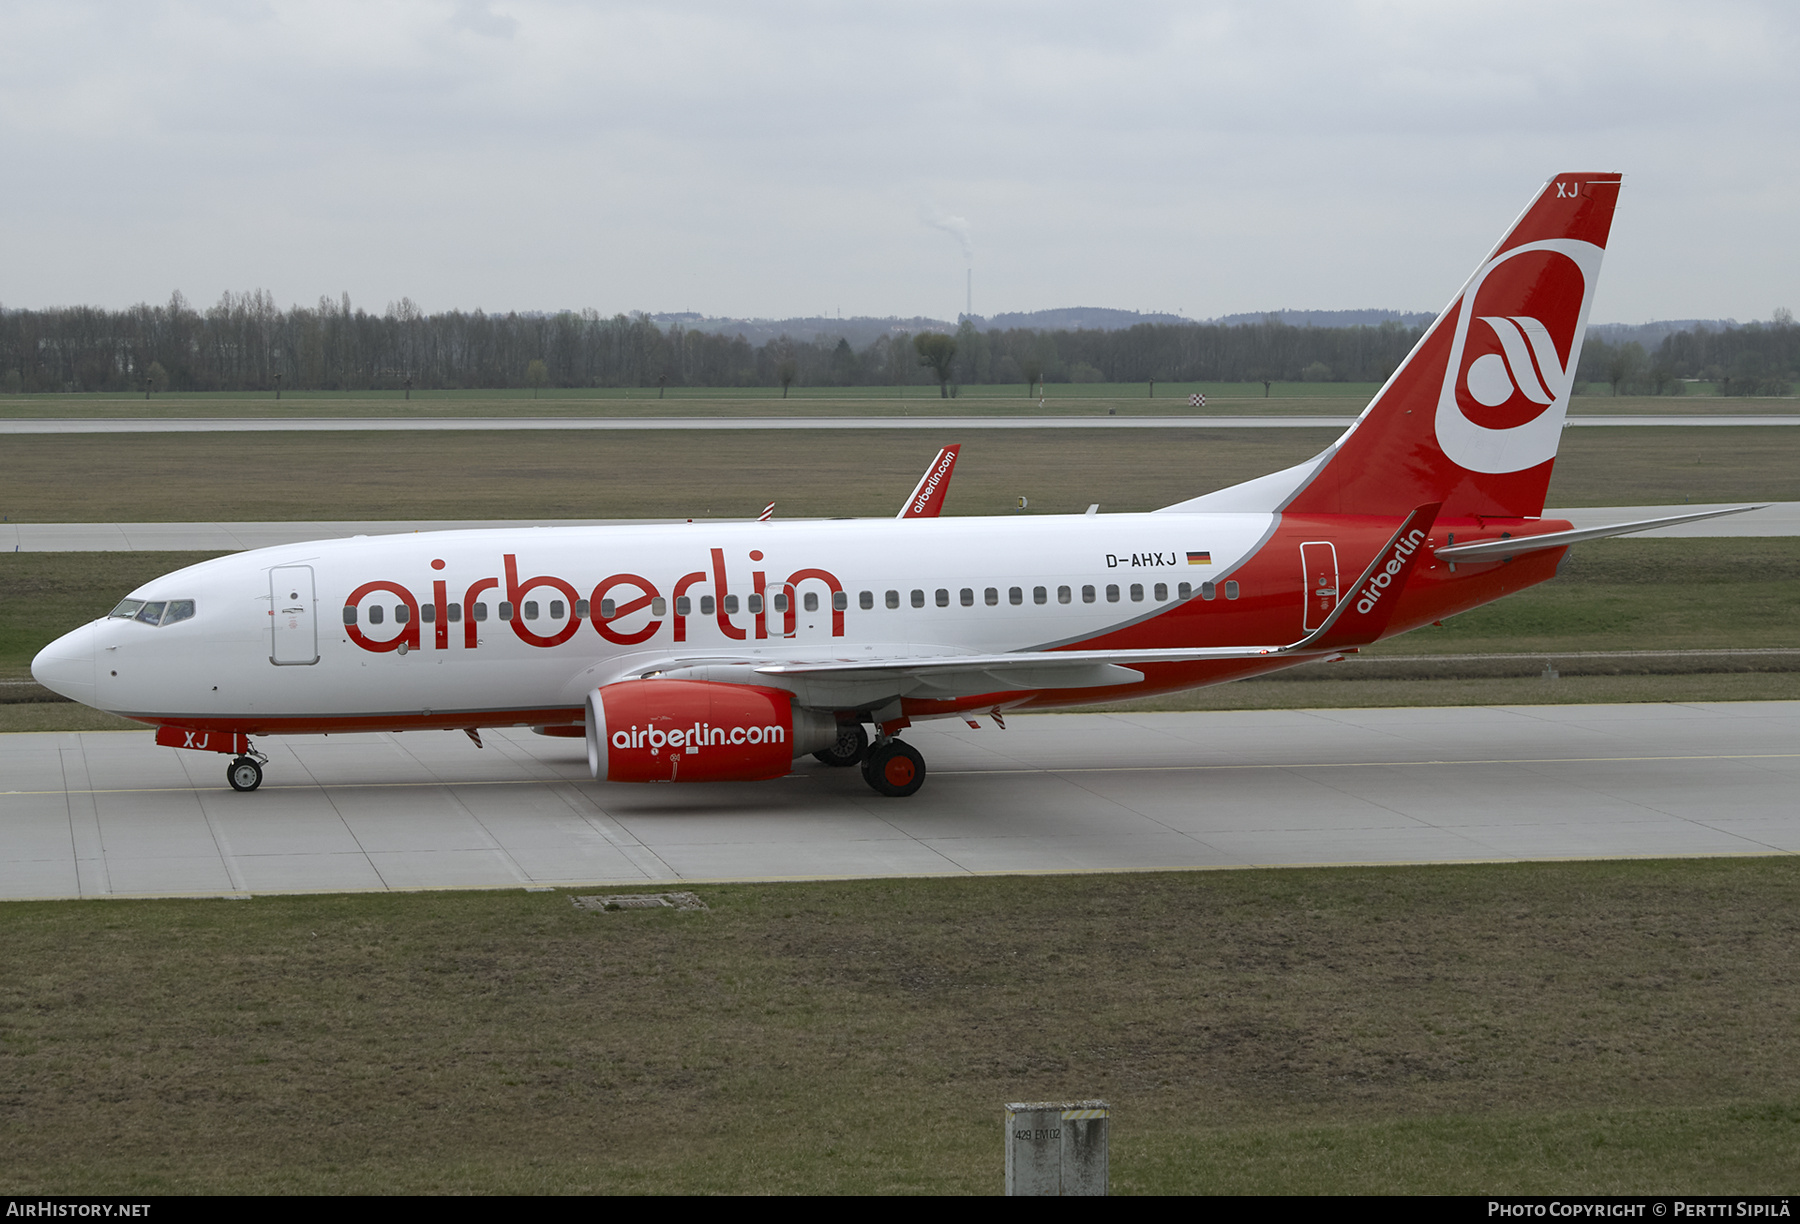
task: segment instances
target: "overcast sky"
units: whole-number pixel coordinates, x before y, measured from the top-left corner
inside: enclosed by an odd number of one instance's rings
[[[0,5],[0,304],[11,307],[163,301],[177,288],[202,309],[226,290],[269,289],[282,306],[343,294],[375,312],[406,295],[425,309],[644,310],[769,317],[827,313],[955,317],[971,264],[977,313],[1078,305],[1177,311],[1196,318],[1287,307],[1439,309],[1544,179],[1559,171],[1623,171],[1626,177],[1594,320],[1768,316],[1776,306],[1800,307],[1800,4],[1762,3],[1093,3],[634,4],[519,2],[6,3]]]

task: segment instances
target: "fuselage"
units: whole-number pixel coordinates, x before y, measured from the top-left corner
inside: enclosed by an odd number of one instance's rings
[[[448,532],[342,539],[257,550],[179,570],[136,589],[125,604],[165,605],[159,625],[133,614],[103,618],[52,643],[33,665],[41,681],[71,697],[145,722],[258,734],[388,728],[575,724],[586,693],[619,680],[697,662],[935,657],[1033,650],[1285,645],[1316,627],[1397,525],[1382,516],[1157,513],[1083,516],[725,523]],[[896,691],[910,717],[1109,700],[1239,678],[1289,660],[1142,665],[1142,682],[1112,687],[934,695]],[[1504,564],[1424,567],[1407,586],[1390,633],[1433,620],[1550,576],[1560,552]],[[1525,524],[1440,522],[1465,542]],[[169,619],[180,601],[192,601],[192,615]]]

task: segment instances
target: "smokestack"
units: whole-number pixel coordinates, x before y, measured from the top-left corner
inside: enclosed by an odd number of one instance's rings
[[[972,266],[967,271],[968,284],[967,291],[966,315],[972,318]]]

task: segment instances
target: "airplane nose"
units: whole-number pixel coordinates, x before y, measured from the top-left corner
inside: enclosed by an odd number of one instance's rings
[[[57,639],[40,651],[33,660],[31,670],[34,679],[44,687],[80,703],[94,705],[96,695],[94,626],[89,623]]]

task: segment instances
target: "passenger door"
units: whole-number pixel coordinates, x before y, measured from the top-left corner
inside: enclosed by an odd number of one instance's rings
[[[271,622],[271,662],[277,666],[310,665],[318,662],[316,607],[313,570],[309,565],[272,567],[270,571]]]

